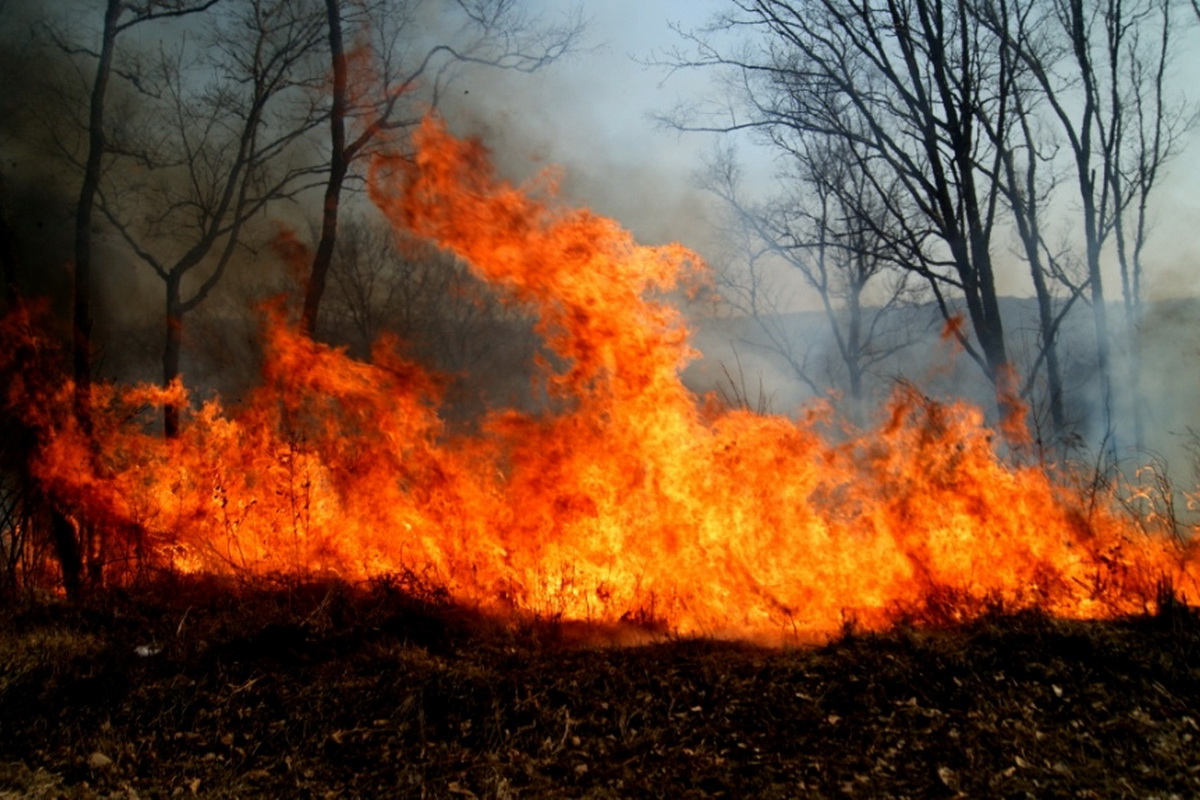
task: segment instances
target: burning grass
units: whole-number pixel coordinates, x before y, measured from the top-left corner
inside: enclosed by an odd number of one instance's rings
[[[120,580],[122,571],[163,568],[225,576],[333,574],[354,581],[405,571],[429,576],[458,602],[499,612],[613,625],[652,616],[674,633],[781,642],[824,637],[847,623],[882,630],[916,609],[941,608],[948,619],[967,619],[994,603],[1077,619],[1144,612],[1164,578],[1190,597],[1200,596],[1195,547],[1173,538],[1148,534],[1109,497],[1085,493],[1022,453],[1002,453],[980,410],[965,403],[937,403],[910,388],[900,390],[869,429],[843,429],[828,404],[803,409],[794,418],[725,408],[686,390],[679,371],[692,356],[686,326],[669,293],[703,280],[700,260],[681,246],[641,247],[611,220],[553,204],[551,182],[516,187],[496,177],[480,144],[456,139],[432,120],[416,136],[416,158],[376,160],[371,178],[372,199],[397,228],[450,250],[517,304],[534,310],[546,350],[539,387],[547,405],[536,412],[494,408],[468,434],[450,431],[439,416],[438,381],[383,340],[368,363],[297,333],[281,303],[267,312],[263,383],[237,406],[213,399],[191,410],[176,438],[162,438],[149,426],[147,408],[186,403],[186,388],[94,386],[87,425],[79,424],[69,383],[46,385],[43,372],[14,363],[10,403],[37,439],[29,466],[41,488],[72,521],[90,559]],[[28,332],[8,352],[33,349]]]
[[[1157,616],[1102,621],[1063,621],[1032,612],[987,615],[965,625],[844,634],[824,646],[781,649],[707,640],[669,638],[629,648],[587,643],[554,620],[503,622],[481,616],[412,581],[381,580],[362,587],[327,581],[248,587],[183,576],[153,588],[95,599],[88,607],[34,604],[7,618],[0,632],[0,763],[0,797],[204,796],[469,797],[831,796],[1184,797],[1200,793],[1195,747],[1200,731],[1200,624],[1193,609],[1165,602]]]

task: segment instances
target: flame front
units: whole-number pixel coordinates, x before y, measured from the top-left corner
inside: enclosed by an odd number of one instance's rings
[[[540,414],[494,411],[471,436],[450,434],[438,419],[437,381],[382,341],[368,364],[297,334],[278,310],[268,315],[264,382],[234,410],[212,400],[197,409],[174,441],[146,433],[133,410],[184,391],[97,389],[95,431],[87,438],[70,421],[54,426],[35,462],[36,477],[79,518],[118,531],[156,561],[195,571],[335,573],[351,579],[410,569],[445,587],[459,600],[492,608],[606,622],[654,617],[677,633],[771,638],[836,631],[848,620],[873,628],[932,604],[966,616],[994,602],[1080,618],[1142,611],[1163,579],[1194,597],[1197,573],[1190,547],[1142,534],[1130,520],[1054,481],[1040,468],[1013,465],[998,457],[980,411],[965,404],[936,404],[911,391],[898,392],[876,430],[828,437],[829,409],[813,408],[799,420],[719,408],[689,393],[679,372],[690,357],[684,320],[663,295],[700,275],[700,260],[681,246],[642,248],[611,220],[533,199],[553,187],[526,192],[496,179],[480,146],[456,139],[431,120],[418,131],[415,161],[379,158],[372,169],[372,198],[397,227],[434,240],[538,314],[538,329],[552,354],[543,377],[553,409]]]

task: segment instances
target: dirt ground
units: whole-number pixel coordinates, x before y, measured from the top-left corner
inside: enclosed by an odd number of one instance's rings
[[[577,632],[550,621],[503,625],[456,608],[434,593],[393,581],[357,588],[328,583],[237,591],[203,582],[105,596],[79,606],[47,601],[15,603],[0,624],[0,798],[187,797],[884,797],[1200,797],[1200,623],[1194,610],[1170,603],[1154,617],[1101,623],[1055,621],[1036,614],[995,615],[950,629],[899,628],[884,634],[848,634],[824,646],[774,650],[718,641],[676,640],[622,647],[582,643]]]

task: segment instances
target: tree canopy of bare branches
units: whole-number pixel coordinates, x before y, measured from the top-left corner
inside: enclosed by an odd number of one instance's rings
[[[1017,410],[1016,396],[1028,393],[1039,369],[1048,372],[1055,428],[1064,427],[1056,334],[1066,310],[1081,297],[1090,301],[1095,320],[1097,369],[1108,429],[1112,428],[1110,333],[1102,274],[1103,254],[1110,251],[1119,265],[1128,318],[1136,318],[1150,193],[1194,115],[1186,102],[1166,91],[1164,78],[1177,44],[1168,0],[957,0],[943,4],[916,0],[730,0],[730,11],[699,32],[681,31],[685,43],[665,60],[675,69],[706,68],[723,76],[722,93],[717,102],[678,110],[665,121],[681,130],[754,133],[787,161],[803,163],[815,151],[835,152],[861,185],[858,224],[873,231],[872,254],[884,264],[922,276],[948,322],[963,303],[970,326],[949,328],[994,385],[1002,414]],[[1022,384],[1013,371],[997,289],[998,263],[1013,255],[1026,261],[1039,302],[1040,350]],[[820,207],[820,182],[807,181],[810,201]],[[1077,242],[1083,256],[1076,259],[1062,241]],[[819,234],[805,246],[821,247]]]
[[[97,211],[126,247],[164,283],[166,328],[161,379],[167,385],[180,374],[183,319],[209,296],[244,241],[247,224],[283,200],[299,200],[307,189],[324,189],[321,230],[308,275],[300,321],[304,330],[313,331],[334,246],[341,195],[355,163],[377,146],[399,146],[401,135],[433,107],[459,70],[467,65],[530,71],[549,65],[575,45],[584,27],[577,17],[553,26],[529,18],[515,0],[463,0],[450,4],[411,0],[214,0],[133,4],[113,0],[108,6],[98,50],[79,32],[46,26],[54,45],[80,62],[80,76],[94,64],[89,115],[77,123],[86,148],[71,136],[58,136],[59,151],[83,176],[76,231],[76,368],[80,397],[87,396],[93,216]],[[140,40],[118,49],[118,37],[135,25],[161,24],[185,15],[197,15],[186,28],[160,28],[157,48]],[[168,405],[163,422],[168,436],[178,431],[180,409]],[[113,79],[119,82],[115,97],[107,88]]]
[[[398,146],[398,135],[412,128],[429,108],[436,108],[449,83],[467,66],[534,72],[552,63],[577,46],[585,25],[576,15],[556,24],[530,18],[520,0],[461,0],[445,5],[451,18],[435,26],[448,29],[446,40],[429,42],[411,35],[421,17],[435,12],[435,5],[418,0],[374,0],[358,4],[324,0],[332,81],[328,116],[330,143],[329,177],[325,188],[320,235],[314,253],[301,313],[301,329],[314,332],[336,241],[339,210],[344,184],[355,162],[383,143]]]
[[[819,298],[833,344],[839,372],[843,371],[850,419],[862,424],[868,402],[863,381],[870,370],[885,363],[911,342],[889,323],[898,316],[893,313],[917,298],[910,285],[911,272],[890,270],[884,233],[888,222],[875,188],[838,148],[846,144],[807,140],[804,149],[792,154],[793,167],[785,173],[781,194],[758,204],[744,199],[732,155],[726,150],[710,166],[706,186],[723,201],[732,219],[730,235],[741,244],[727,260],[741,266],[726,265],[721,274],[727,300],[756,323],[770,350],[783,357],[792,371],[816,395],[822,394],[822,384],[810,362],[811,342],[797,342],[783,323],[779,298],[771,286],[764,262],[771,259],[796,271]]]

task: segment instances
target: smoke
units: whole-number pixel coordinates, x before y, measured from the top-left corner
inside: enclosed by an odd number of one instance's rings
[[[50,299],[64,325],[69,318],[74,252],[75,211],[86,144],[86,116],[94,63],[87,55],[68,55],[58,41],[94,50],[100,11],[91,4],[29,0],[3,0],[0,10],[0,83],[6,88],[0,99],[0,170],[3,174],[6,212],[15,236],[19,288],[26,297]],[[161,318],[161,283],[139,265],[96,214],[93,225],[93,313],[95,338],[101,345],[95,366],[104,374],[144,378],[142,345],[122,337]],[[112,83],[109,92],[110,118],[119,118],[137,109],[137,95],[119,80]]]
[[[17,232],[15,243],[19,289],[30,296],[62,297],[69,282],[68,266],[72,225],[72,181],[70,172],[48,159],[50,144],[45,133],[50,126],[69,131],[69,121],[61,108],[42,88],[43,78],[63,75],[69,70],[65,60],[45,51],[33,40],[33,25],[44,8],[34,0],[5,0],[0,6],[0,83],[5,89],[0,95],[0,174],[3,178],[3,203],[10,227]]]
[[[689,88],[679,80],[665,83],[665,70],[644,65],[669,34],[666,15],[655,4],[616,2],[592,9],[586,40],[579,49],[543,71],[531,74],[474,68],[461,77],[441,108],[458,134],[479,135],[491,150],[501,173],[516,179],[548,164],[561,167],[563,200],[617,219],[645,244],[660,244],[679,241],[704,254],[711,241],[711,209],[709,199],[694,188],[692,177],[710,140],[663,129],[652,117],[670,108]]]

